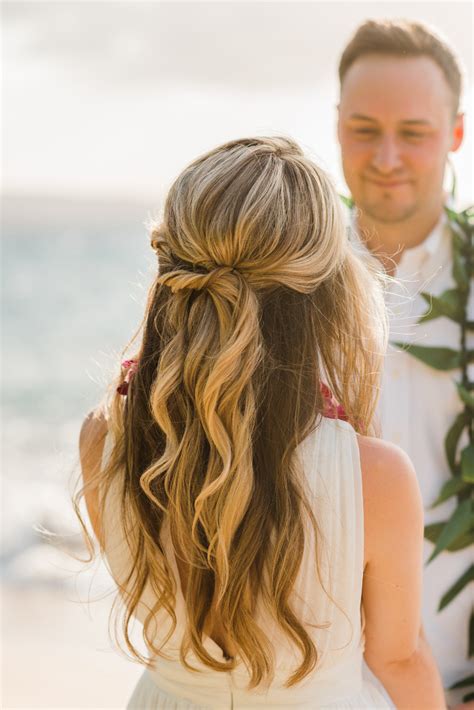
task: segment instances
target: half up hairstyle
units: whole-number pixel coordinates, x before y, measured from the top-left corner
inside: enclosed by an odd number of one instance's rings
[[[168,525],[176,560],[185,578],[183,586],[187,626],[181,648],[181,661],[188,667],[189,650],[209,668],[225,672],[236,666],[236,656],[219,661],[210,655],[203,642],[212,613],[250,674],[249,689],[272,679],[275,672],[271,646],[255,612],[257,598],[300,652],[302,662],[286,683],[290,687],[312,672],[319,655],[310,634],[293,610],[291,597],[303,551],[308,520],[317,535],[317,514],[308,503],[295,449],[319,424],[324,407],[320,383],[326,382],[358,432],[369,432],[378,393],[378,376],[386,335],[381,276],[355,252],[348,238],[338,197],[327,175],[304,155],[296,143],[284,138],[253,138],[229,142],[200,157],[182,172],[168,192],[162,221],[152,230],[151,241],[158,257],[158,273],[149,293],[136,370],[125,398],[115,392],[122,378],[113,383],[106,413],[114,445],[108,463],[99,474],[102,490],[118,483],[121,494],[121,518],[134,566],[121,590],[125,608],[124,631],[129,649],[141,662],[147,662],[130,641],[128,629],[146,586],[152,589],[156,602],[144,624],[144,638],[151,655],[164,654],[153,640],[153,618],[167,611],[174,633],[177,584],[159,534]]]

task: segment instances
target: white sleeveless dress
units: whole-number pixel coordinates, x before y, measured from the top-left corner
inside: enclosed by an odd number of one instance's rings
[[[300,657],[279,628],[260,611],[259,621],[271,640],[275,656],[275,678],[269,687],[247,691],[248,674],[242,662],[233,671],[219,672],[207,668],[191,652],[186,658],[197,671],[189,671],[179,662],[179,649],[185,623],[185,608],[175,560],[166,526],[163,531],[162,541],[177,583],[176,607],[177,627],[164,649],[168,658],[157,658],[153,669],[144,671],[127,705],[128,710],[249,710],[287,708],[304,710],[382,708],[394,707],[381,685],[370,680],[362,671],[364,641],[361,602],[364,550],[364,532],[362,486],[358,444],[354,429],[344,421],[323,418],[318,426],[298,448],[308,482],[308,494],[312,499],[319,530],[318,550],[320,574],[327,592],[337,602],[336,606],[323,590],[315,572],[315,538],[309,532],[294,592],[293,606],[299,617],[323,628],[309,629],[318,651],[318,661],[314,671],[295,686],[285,688],[284,683],[300,661]],[[109,491],[104,519],[105,557],[113,578],[120,583],[133,565],[120,529],[119,475]],[[145,589],[136,616],[142,623],[153,603],[151,590]],[[170,626],[169,616],[164,612],[156,621],[156,639],[164,639]],[[216,658],[223,660],[222,649],[211,639],[205,636],[204,647]],[[103,462],[110,453],[110,433],[105,441]]]

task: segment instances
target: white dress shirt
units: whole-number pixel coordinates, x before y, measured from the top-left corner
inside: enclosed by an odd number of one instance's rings
[[[451,476],[444,448],[444,439],[455,418],[463,409],[454,381],[460,379],[460,371],[438,371],[392,345],[393,342],[414,343],[425,346],[443,346],[458,350],[460,345],[460,326],[443,316],[421,324],[416,323],[428,307],[420,292],[440,295],[445,289],[457,287],[451,275],[452,264],[451,229],[444,214],[432,232],[420,245],[403,251],[395,275],[398,282],[387,289],[386,300],[389,312],[390,342],[384,366],[378,412],[383,438],[398,445],[407,452],[415,466],[425,508],[425,524],[448,520],[457,506],[457,498],[451,498],[434,509],[430,509],[444,484]],[[426,567],[426,562],[433,550],[433,543],[424,540],[423,623],[426,635],[438,664],[445,688],[473,673],[473,664],[468,659],[468,626],[473,600],[472,585],[466,586],[442,612],[437,611],[440,599],[473,562],[474,552],[471,547],[455,552],[443,552]],[[447,693],[449,703],[459,702],[470,687]],[[468,311],[470,320],[474,320],[474,294],[472,288]],[[474,348],[473,332],[468,334],[468,348]],[[474,367],[470,365],[470,380],[474,379]],[[462,438],[459,450],[466,442]]]

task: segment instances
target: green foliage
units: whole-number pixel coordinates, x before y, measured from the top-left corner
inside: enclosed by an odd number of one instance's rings
[[[474,530],[461,535],[446,547],[446,551],[450,552],[454,552],[468,547],[474,543]],[[447,524],[448,523],[444,521],[431,524],[426,526],[424,533],[425,538],[434,543],[437,541]]]
[[[439,296],[434,296],[423,292],[420,294],[428,304],[429,308],[427,312],[419,318],[420,323],[435,319],[439,317],[444,316],[460,324],[464,318],[465,299],[462,293],[457,289],[447,289]]]
[[[457,383],[457,387],[459,395],[461,399],[468,408],[474,413],[474,397],[461,383]]]
[[[440,611],[444,608],[466,587],[468,583],[474,581],[474,565],[471,566],[452,586],[443,596],[438,607],[438,611]]]
[[[435,543],[444,527],[446,523],[444,522],[433,523],[425,526],[424,533],[425,538],[429,540],[430,542]]]
[[[461,369],[461,382],[456,384],[463,409],[456,418],[445,437],[445,452],[453,478],[445,483],[433,507],[456,495],[458,499],[458,507],[450,519],[443,524],[436,524],[425,529],[425,535],[436,544],[429,561],[430,562],[443,550],[452,551],[468,544],[473,535],[474,451],[473,423],[474,411],[474,397],[471,391],[467,370],[468,363],[473,361],[473,352],[466,347],[466,332],[473,326],[468,319],[467,306],[473,274],[474,240],[474,206],[458,213],[449,208],[445,208],[452,230],[452,255],[453,259],[452,274],[456,287],[447,290],[437,297],[423,292],[422,296],[428,304],[428,309],[418,322],[424,322],[440,317],[447,317],[460,324],[460,349],[456,351],[448,348],[426,347],[399,344],[415,357],[437,370]],[[464,431],[468,431],[469,443],[461,451],[459,464],[457,457],[458,444]],[[447,593],[443,598],[446,604],[453,598]]]
[[[469,626],[469,645],[468,654],[469,658],[473,656],[474,656],[474,609],[472,609],[471,612]]]
[[[469,414],[464,411],[462,411],[456,418],[454,422],[448,431],[445,440],[445,450],[449,466],[453,474],[456,474],[457,470],[456,463],[456,452],[458,443],[462,433],[469,423],[470,419]]]
[[[435,296],[425,293],[421,294],[429,306],[419,320],[420,324],[439,317],[447,317],[460,325],[459,351],[438,347],[426,347],[398,344],[427,365],[439,370],[447,371],[461,369],[461,382],[456,384],[462,408],[445,437],[445,451],[450,470],[453,477],[445,483],[432,508],[455,496],[458,501],[458,506],[449,520],[425,526],[425,535],[435,546],[428,563],[432,561],[443,551],[453,552],[474,545],[474,404],[473,385],[468,376],[468,364],[474,361],[474,353],[466,347],[466,333],[474,331],[474,322],[469,320],[467,310],[474,269],[474,206],[458,213],[446,207],[452,234],[452,275],[456,287],[444,291],[441,295]],[[440,600],[438,612],[450,604],[464,588],[474,580],[474,565],[471,565],[445,593]],[[468,635],[470,658],[474,653],[474,611],[470,617]],[[462,435],[466,430],[469,442],[460,453],[460,465],[457,459],[457,449]],[[474,675],[455,683],[454,688],[468,687],[474,685]],[[474,692],[470,691],[463,698],[463,702],[474,700]]]
[[[463,481],[469,484],[474,484],[474,444],[471,443],[463,449],[461,453],[461,474]]]
[[[462,680],[457,682],[449,688],[451,690],[466,687],[470,685],[474,685],[474,675],[472,675],[467,677]]]
[[[431,506],[431,508],[435,508],[448,499],[457,494],[468,489],[469,487],[466,481],[457,476],[455,476],[450,479],[444,484],[438,497],[435,501]]]
[[[353,199],[350,197],[345,196],[343,195],[339,195],[340,198],[344,205],[350,209],[352,209],[353,208],[355,204]]]
[[[471,658],[474,654],[474,608],[471,611],[469,626],[469,640],[468,657]],[[474,674],[456,682],[450,689],[454,689],[466,687],[474,685]],[[474,699],[474,692],[471,691],[463,697],[463,702],[468,702]]]
[[[394,345],[404,350],[414,357],[437,370],[448,371],[460,368],[461,361],[460,352],[446,347],[436,347],[422,346],[398,342],[393,342]]]
[[[474,524],[474,506],[472,500],[468,499],[462,502],[456,509],[450,519],[445,524],[438,538],[434,549],[426,564],[428,564],[436,558],[441,552],[445,550],[462,536],[472,531]]]
[[[472,676],[468,676],[452,685],[449,689],[451,690],[463,688],[468,687],[474,684],[474,675],[470,675]],[[463,697],[463,703],[466,703],[474,699],[474,692],[470,692]]]
[[[474,321],[469,321],[467,309],[474,272],[474,205],[458,213],[447,206],[445,210],[451,227],[452,243],[452,275],[455,286],[436,296],[425,293],[420,294],[429,306],[418,322],[423,323],[443,316],[460,325],[459,350],[445,347],[425,346],[399,342],[393,343],[426,365],[440,371],[461,370],[460,382],[456,384],[460,400],[461,410],[446,434],[444,443],[446,456],[452,478],[445,482],[432,508],[452,498],[457,497],[457,506],[449,520],[441,521],[425,526],[425,537],[435,545],[427,564],[431,562],[442,552],[454,552],[474,544],[474,394],[474,383],[470,382],[468,375],[468,364],[474,362],[474,349],[468,349],[466,333],[474,331]],[[445,593],[440,601],[439,611],[445,608],[474,578],[474,565],[471,565]],[[469,620],[469,657],[474,656],[474,610]],[[470,676],[457,682],[452,688],[464,688],[474,684],[474,676]],[[464,432],[467,433],[468,443],[458,455],[458,446]],[[470,692],[463,697],[463,703],[474,699],[474,692]],[[355,203],[346,197],[343,202],[351,209]]]
[[[459,290],[463,293],[469,291],[469,273],[464,259],[460,249],[453,249],[453,265],[452,274]]]

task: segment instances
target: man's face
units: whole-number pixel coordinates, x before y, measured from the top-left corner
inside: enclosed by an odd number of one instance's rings
[[[431,206],[438,206],[442,203],[444,171],[449,150],[457,150],[462,140],[462,115],[453,118],[453,97],[441,69],[429,57],[401,58],[374,54],[362,57],[349,68],[342,85],[339,111],[338,134],[341,147],[343,168],[346,181],[357,206],[375,220],[388,223],[402,221]]]

